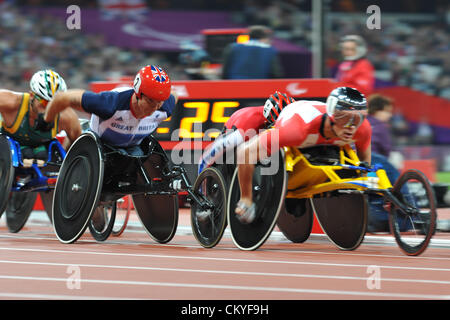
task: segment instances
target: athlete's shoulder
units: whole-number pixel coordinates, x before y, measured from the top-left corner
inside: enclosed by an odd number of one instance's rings
[[[322,116],[322,114],[326,112],[326,106],[323,102],[317,101],[303,100],[299,100],[292,103],[285,107],[280,114],[279,120],[283,121],[290,118],[297,114],[301,118],[302,118],[304,122],[309,123],[314,119],[318,117]]]

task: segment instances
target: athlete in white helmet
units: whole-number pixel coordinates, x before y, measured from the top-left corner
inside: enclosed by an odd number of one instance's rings
[[[30,85],[31,91],[26,93],[10,91],[11,90],[0,89],[0,111],[2,118],[0,133],[13,137],[21,146],[22,155],[24,166],[30,166],[35,160],[38,164],[43,164],[47,158],[47,153],[44,144],[54,138],[58,132],[65,130],[68,139],[65,139],[64,147],[67,148],[81,133],[81,129],[78,117],[74,110],[68,109],[56,116],[53,121],[44,128],[37,125],[42,119],[47,105],[58,91],[67,91],[66,83],[63,78],[53,70],[48,69],[36,72],[32,77],[30,81]]]

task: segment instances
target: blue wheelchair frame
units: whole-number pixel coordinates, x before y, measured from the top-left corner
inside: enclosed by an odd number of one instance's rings
[[[49,179],[52,178],[56,179],[58,174],[57,172],[50,175],[44,175],[39,166],[34,162],[31,167],[27,168],[23,167],[23,161],[19,143],[9,136],[5,135],[9,143],[12,157],[12,164],[15,169],[14,177],[15,176],[11,191],[13,192],[30,191],[46,191],[50,189],[54,189],[55,184],[49,184]],[[57,149],[63,160],[67,153],[57,139],[54,139],[49,143],[47,159],[43,167],[45,167],[52,164],[60,166],[62,163],[51,163],[53,147]],[[31,175],[31,180],[22,185],[17,182],[17,176],[20,175]]]

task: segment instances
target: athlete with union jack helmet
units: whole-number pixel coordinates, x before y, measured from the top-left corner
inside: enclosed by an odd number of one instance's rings
[[[113,146],[119,147],[132,155],[142,155],[143,153],[139,146],[142,140],[156,129],[161,122],[170,117],[175,107],[177,99],[171,92],[171,81],[168,75],[159,65],[147,65],[139,70],[135,77],[133,87],[123,87],[97,93],[80,89],[73,89],[56,95],[47,108],[44,120],[49,122],[62,110],[69,107],[79,111],[83,111],[91,114],[90,129],[99,135],[102,140]]]

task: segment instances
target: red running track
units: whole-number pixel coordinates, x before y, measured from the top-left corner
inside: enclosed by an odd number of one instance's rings
[[[121,237],[111,237],[104,243],[96,243],[87,231],[75,244],[63,244],[58,241],[49,222],[44,213],[33,212],[28,223],[20,233],[14,234],[8,233],[3,216],[0,222],[0,299],[12,299],[16,300],[35,299],[47,300],[54,299],[151,299],[174,300],[342,300],[371,300],[450,299],[450,234],[438,235],[434,243],[419,257],[406,257],[392,241],[379,241],[377,237],[367,235],[362,245],[354,251],[341,251],[325,238],[320,236],[313,236],[302,244],[294,244],[286,240],[277,232],[258,250],[249,252],[236,249],[227,231],[219,246],[212,249],[205,249],[198,244],[190,230],[188,211],[182,208],[177,234],[169,244],[157,244],[144,232],[138,221],[132,221]]]

